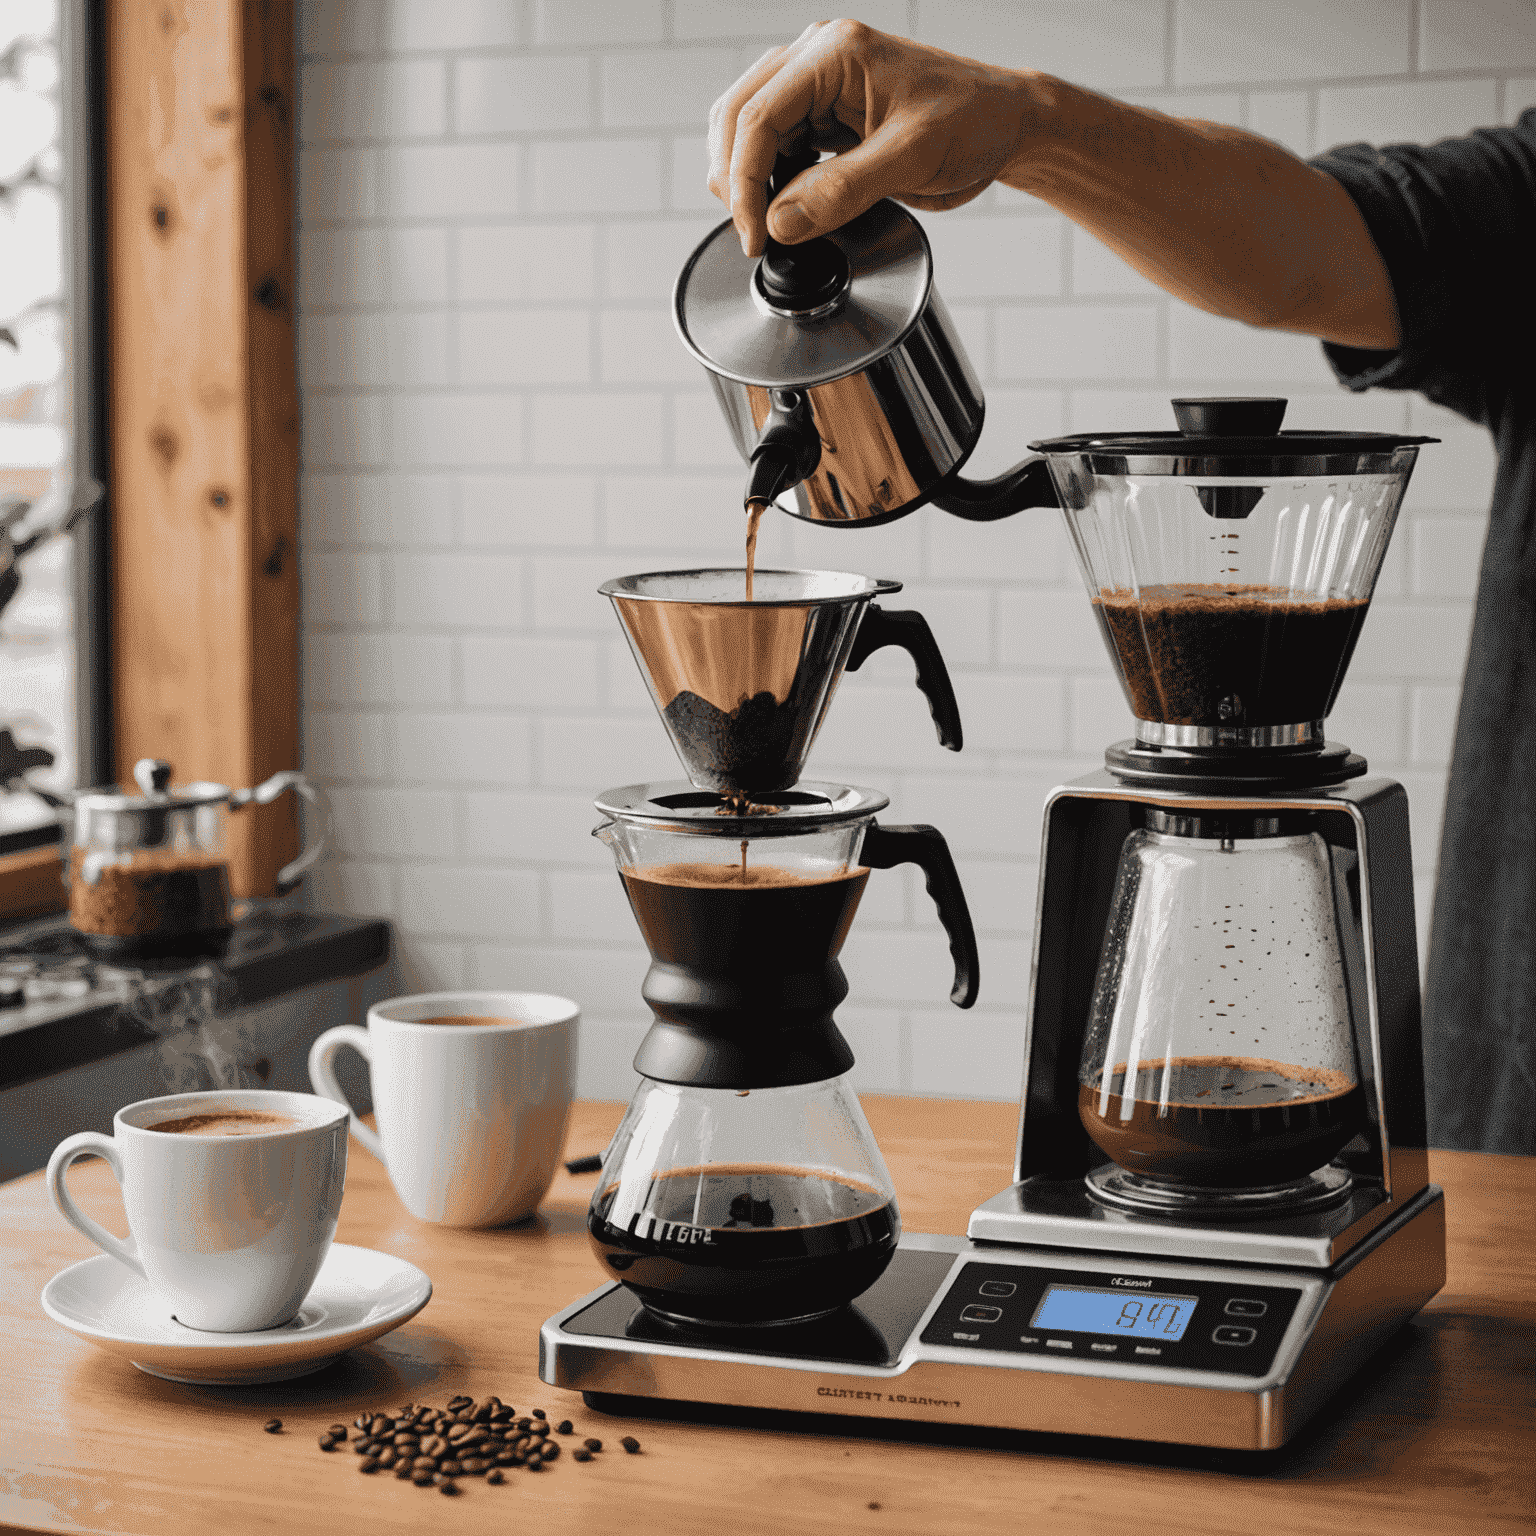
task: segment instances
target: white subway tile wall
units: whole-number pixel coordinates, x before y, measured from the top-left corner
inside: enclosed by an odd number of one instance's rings
[[[606,852],[589,837],[599,789],[680,771],[597,584],[623,572],[740,559],[739,463],[709,389],[669,328],[670,287],[683,258],[722,214],[704,185],[706,108],[753,59],[824,13],[799,4],[687,0],[310,0],[302,4],[301,317],[304,426],[303,558],[307,764],[336,795],[339,851],[318,882],[321,900],[393,919],[411,985],[543,988],[573,995],[584,1007],[580,1091],[627,1098],[645,1013],[637,991],[647,963]],[[779,520],[764,529],[762,560],[894,575],[933,623],[966,713],[966,752],[942,754],[905,659],[886,653],[846,680],[810,768],[888,790],[894,817],[937,823],[956,850],[982,937],[983,1003],[963,1017],[946,1004],[948,952],[920,887],[901,872],[876,875],[846,955],[853,992],[842,1016],[866,1090],[1010,1098],[1018,1081],[1043,797],[1056,782],[1091,768],[1130,724],[1054,513],[970,526],[928,509],[888,528],[852,533]],[[1397,395],[1345,396],[1311,341],[1254,332],[1179,305],[1036,200],[999,187],[958,212],[927,217],[943,290],[989,395],[977,472],[1006,468],[1036,435],[1171,424],[1169,393],[1288,393],[1292,424],[1414,429],[1446,438],[1424,453],[1332,728],[1410,789],[1421,944],[1493,468],[1488,437],[1440,409]],[[1304,154],[1347,139],[1423,141],[1514,117],[1536,102],[1536,14],[1525,0],[874,0],[850,11],[870,24],[997,62],[1041,67],[1171,113],[1246,125]]]

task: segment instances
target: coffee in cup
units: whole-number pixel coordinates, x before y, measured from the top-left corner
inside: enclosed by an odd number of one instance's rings
[[[278,1131],[298,1129],[298,1122],[289,1117],[260,1111],[218,1110],[181,1116],[148,1124],[144,1128],[150,1131],[163,1134],[227,1137],[258,1135]]]

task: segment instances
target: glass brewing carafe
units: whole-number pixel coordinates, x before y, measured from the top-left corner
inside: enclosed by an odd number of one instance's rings
[[[834,1311],[867,1290],[885,1269],[896,1247],[901,1227],[892,1182],[856,1097],[844,1076],[809,1084],[753,1090],[709,1089],[652,1081],[641,1083],[605,1159],[605,1169],[589,1210],[590,1239],[604,1269],[665,1318],[708,1325],[802,1321]]]
[[[1125,841],[1095,985],[1079,1075],[1079,1116],[1091,1139],[1116,1165],[1089,1175],[1094,1192],[1115,1204],[1178,1209],[1250,1205],[1260,1211],[1340,1199],[1348,1181],[1340,1169],[1317,1173],[1363,1128],[1364,1115],[1328,848],[1321,836],[1293,816],[1180,817],[1156,810]]]

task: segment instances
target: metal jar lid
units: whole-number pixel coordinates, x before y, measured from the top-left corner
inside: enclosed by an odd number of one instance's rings
[[[735,382],[772,388],[804,388],[858,373],[897,346],[916,325],[929,300],[934,265],[926,236],[916,219],[894,202],[885,199],[830,235],[759,258],[744,256],[733,224],[726,220],[698,246],[678,276],[673,297],[674,322],[685,345],[708,370]],[[801,308],[786,285],[802,277],[815,303]]]
[[[793,789],[764,794],[743,809],[735,808],[725,795],[698,789],[685,779],[627,786],[606,790],[594,801],[597,810],[609,819],[689,835],[734,838],[786,837],[822,831],[856,820],[873,817],[889,805],[889,796],[867,788],[803,780]]]
[[[158,846],[166,841],[168,824],[177,813],[190,812],[202,807],[229,803],[232,792],[229,786],[204,780],[171,788],[172,765],[166,761],[146,758],[135,763],[134,778],[142,794],[126,794],[113,785],[83,791],[72,799],[75,819],[74,842],[82,845],[107,834],[118,846]]]

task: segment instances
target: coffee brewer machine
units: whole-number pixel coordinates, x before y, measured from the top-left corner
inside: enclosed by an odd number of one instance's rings
[[[1064,512],[1095,615],[1136,720],[1134,738],[1108,747],[1104,770],[1053,790],[1045,804],[1034,951],[1025,1020],[1025,1073],[1012,1183],[972,1212],[965,1238],[904,1233],[872,1284],[831,1315],[733,1328],[662,1324],[610,1284],[551,1319],[541,1333],[542,1379],[630,1411],[663,1400],[1265,1449],[1279,1446],[1445,1282],[1443,1195],[1428,1182],[1417,960],[1406,793],[1323,733],[1358,637],[1422,437],[1281,429],[1284,400],[1174,401],[1179,429],[1049,440],[988,491],[959,479],[968,442],[880,496],[877,469],[915,462],[913,445],[947,413],[932,404],[969,371],[951,338],[939,344],[926,244],[914,220],[887,206],[835,235],[851,278],[756,360],[747,346],[716,385],[750,461],[748,499],[793,488],[799,515],[858,522],[957,498],[994,516],[1037,502],[1041,474]],[[823,401],[814,327],[851,310],[850,282],[878,319],[887,258],[907,287],[905,350],[859,360],[865,431],[851,435]],[[741,343],[774,296],[773,252],[735,278],[736,342]],[[689,274],[727,264],[717,231],[679,279],[679,324],[700,356]],[[821,435],[821,457],[785,452],[808,418]],[[731,285],[721,276],[712,297],[726,311]],[[815,469],[835,450],[835,471],[816,484]]]

